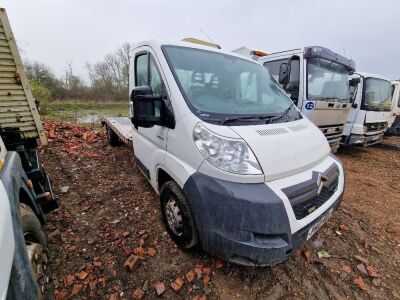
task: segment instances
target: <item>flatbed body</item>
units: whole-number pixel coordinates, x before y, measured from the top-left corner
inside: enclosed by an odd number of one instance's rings
[[[122,143],[132,147],[133,143],[133,132],[131,120],[127,117],[104,117],[100,119],[102,126],[105,126],[114,132],[118,137]]]

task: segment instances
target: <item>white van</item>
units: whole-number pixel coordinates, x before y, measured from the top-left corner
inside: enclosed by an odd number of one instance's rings
[[[322,132],[299,111],[290,99],[262,65],[250,59],[217,49],[185,42],[169,42],[152,40],[138,44],[134,50],[130,73],[131,107],[133,130],[133,149],[139,167],[160,196],[162,215],[167,231],[176,244],[183,248],[190,248],[198,244],[211,254],[228,261],[245,265],[274,265],[283,261],[315,233],[339,205],[344,189],[344,174],[342,164],[331,154],[329,145]]]
[[[388,128],[388,124],[393,122],[395,117],[392,111],[392,103],[391,82],[382,76],[365,73],[357,72],[350,76],[350,85],[352,106],[347,119],[343,135],[342,143],[349,145],[362,145],[366,146],[382,142],[385,130]]]

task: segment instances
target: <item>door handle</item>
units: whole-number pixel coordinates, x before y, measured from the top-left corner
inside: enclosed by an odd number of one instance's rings
[[[164,137],[163,137],[159,135],[157,135],[157,138],[161,139],[159,140],[164,140]]]

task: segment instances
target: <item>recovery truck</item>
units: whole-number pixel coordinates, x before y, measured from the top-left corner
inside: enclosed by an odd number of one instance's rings
[[[17,48],[6,13],[5,8],[0,8],[0,155],[0,252],[2,256],[0,264],[0,299],[48,299],[52,294],[52,288],[46,237],[43,227],[45,220],[44,213],[56,208],[57,204],[51,189],[50,181],[41,163],[38,150],[38,139],[42,145],[46,145],[47,141],[42,125]]]
[[[396,81],[392,81],[392,111],[395,116],[395,118],[392,122],[388,124],[389,127],[386,132],[387,135],[400,135],[400,81],[398,80]]]
[[[328,142],[320,130],[304,116],[262,65],[251,59],[213,47],[186,42],[174,42],[151,40],[134,45],[133,58],[130,68],[130,118],[103,118],[102,123],[106,126],[110,143],[114,146],[123,143],[130,144],[138,167],[159,195],[162,219],[171,238],[180,248],[189,249],[198,244],[207,252],[226,261],[244,265],[270,266],[283,262],[317,231],[339,206],[344,190],[344,173],[342,164],[331,152]]]
[[[309,118],[313,123],[317,125],[326,137],[331,147],[333,153],[337,151],[341,141],[344,125],[346,121],[350,106],[349,101],[349,94],[348,75],[355,71],[355,62],[326,48],[318,46],[310,46],[296,49],[271,53],[266,53],[252,50],[246,47],[242,47],[233,51],[233,52],[247,56],[257,60],[264,65],[275,79],[289,95],[292,100],[305,116]]]
[[[382,142],[384,135],[389,123],[393,123],[395,116],[392,110],[392,93],[391,82],[387,79],[381,76],[366,73],[356,72],[349,79],[351,95],[351,108],[345,126],[342,143],[346,145],[361,145],[366,146],[376,144]]]

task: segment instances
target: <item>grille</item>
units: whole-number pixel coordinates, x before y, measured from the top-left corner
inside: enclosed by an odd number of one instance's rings
[[[316,196],[310,199],[293,206],[293,210],[297,220],[299,220],[307,216],[315,210],[319,208],[321,206],[333,195],[336,190],[338,186],[338,178],[337,178],[327,187],[323,187],[319,195]]]
[[[270,135],[275,135],[288,133],[288,131],[284,128],[272,128],[270,129],[256,130],[261,136]]]
[[[365,125],[368,133],[369,132],[380,131],[386,129],[388,125],[387,122],[379,122],[377,123],[366,123]]]

